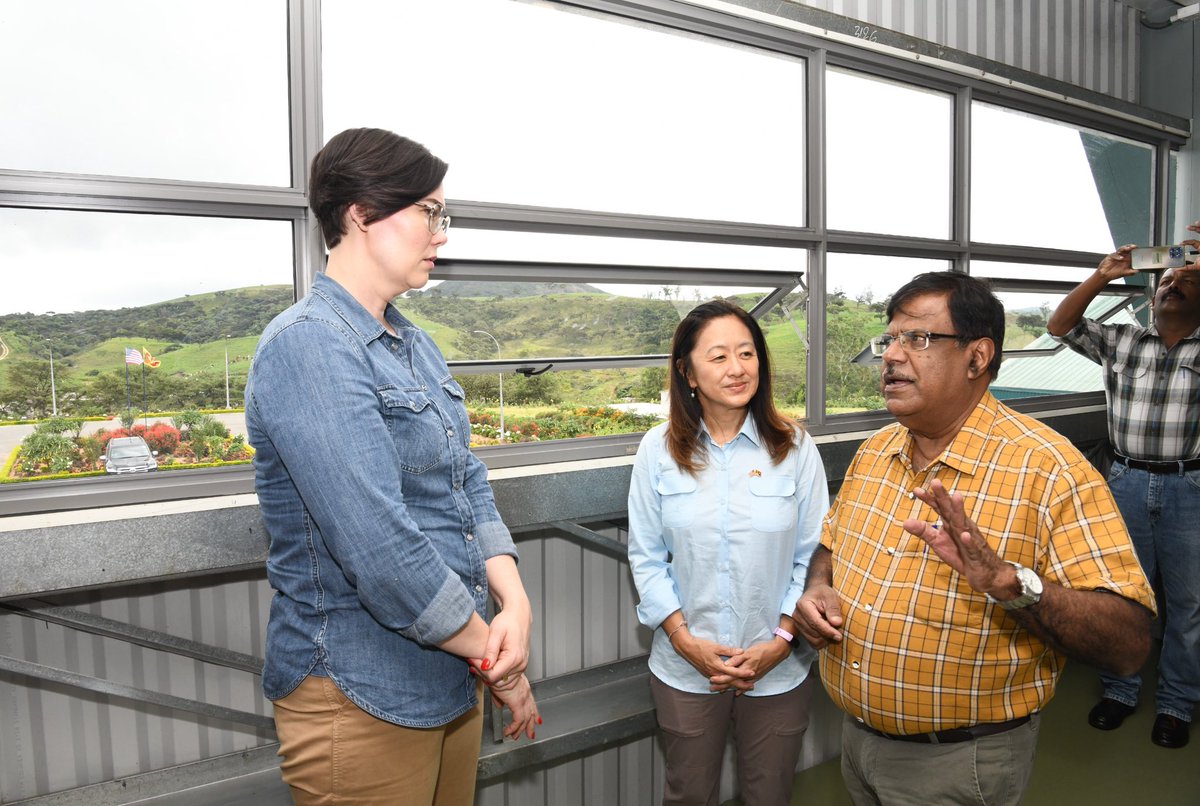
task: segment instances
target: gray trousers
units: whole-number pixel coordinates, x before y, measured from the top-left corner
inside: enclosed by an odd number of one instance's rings
[[[841,765],[844,781],[856,806],[887,804],[891,806],[939,806],[970,804],[993,806],[1018,806],[1023,798],[1032,771],[1041,716],[1035,713],[1028,723],[1008,731],[968,741],[948,744],[926,744],[895,740],[873,734],[860,727],[847,715],[843,721]]]
[[[666,775],[663,806],[715,806],[719,803],[720,775],[729,726],[733,727],[741,799],[745,806],[778,806],[790,804],[795,773],[804,734],[808,726],[813,680],[811,676],[797,688],[783,694],[771,696],[734,696],[732,691],[716,694],[695,694],[674,689],[651,675],[651,685],[666,762]]]

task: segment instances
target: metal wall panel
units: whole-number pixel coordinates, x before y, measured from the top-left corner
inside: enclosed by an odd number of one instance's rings
[[[857,0],[808,0],[799,3],[942,45],[1131,102],[1138,101],[1138,11],[1114,0]]]
[[[0,802],[46,794],[247,749],[273,741],[273,732],[24,676],[0,671]],[[262,696],[257,675],[110,638],[0,610],[0,654],[125,685],[269,716],[271,706]],[[262,574],[235,574],[207,580],[154,583],[137,587],[53,597],[52,603],[127,624],[261,656],[270,591]]]

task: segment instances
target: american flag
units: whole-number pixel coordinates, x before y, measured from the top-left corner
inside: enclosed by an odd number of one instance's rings
[[[125,348],[125,363],[139,365],[144,363],[143,355],[139,350],[132,348]]]

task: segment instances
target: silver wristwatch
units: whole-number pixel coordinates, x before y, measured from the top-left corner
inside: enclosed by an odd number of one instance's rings
[[[1014,610],[1024,608],[1039,602],[1043,591],[1043,583],[1039,576],[1032,570],[1014,562],[1006,561],[1015,568],[1018,581],[1021,587],[1021,592],[1016,598],[1006,601],[999,601],[987,593],[988,600],[999,605],[1004,610]]]

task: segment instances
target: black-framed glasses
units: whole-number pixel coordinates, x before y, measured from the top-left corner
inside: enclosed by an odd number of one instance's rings
[[[894,336],[890,334],[885,334],[871,338],[870,345],[874,356],[882,356],[893,342],[898,340],[902,348],[909,351],[923,351],[929,348],[932,341],[938,339],[960,339],[959,335],[936,333],[924,330],[909,330]]]
[[[427,212],[428,220],[428,228],[430,233],[434,234],[447,231],[451,222],[451,216],[446,213],[445,207],[438,203],[415,202],[413,205],[419,207]]]

